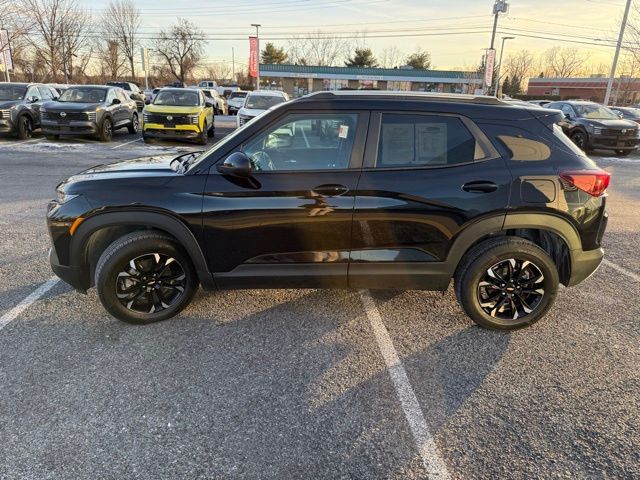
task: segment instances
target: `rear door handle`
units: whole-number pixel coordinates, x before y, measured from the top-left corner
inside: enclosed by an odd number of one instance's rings
[[[324,184],[316,187],[311,190],[318,194],[325,196],[337,196],[345,194],[349,190],[346,186],[337,184]]]
[[[462,188],[464,191],[472,193],[488,193],[496,191],[498,187],[495,183],[488,181],[472,181],[474,182],[469,182],[463,185]]]

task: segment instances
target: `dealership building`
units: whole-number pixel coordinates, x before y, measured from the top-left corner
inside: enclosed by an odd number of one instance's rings
[[[261,88],[270,88],[283,90],[293,97],[297,97],[311,92],[346,89],[373,89],[397,91],[413,91],[455,93],[474,93],[481,88],[482,80],[481,75],[475,72],[436,70],[417,70],[409,68],[396,68],[392,69],[376,68],[332,67],[278,64],[260,64]]]
[[[527,94],[531,96],[537,96],[541,98],[552,96],[563,100],[574,99],[583,99],[603,103],[608,81],[608,77],[597,76],[584,78],[529,78]],[[623,76],[614,80],[611,93],[610,104],[627,105],[640,103],[640,79]]]

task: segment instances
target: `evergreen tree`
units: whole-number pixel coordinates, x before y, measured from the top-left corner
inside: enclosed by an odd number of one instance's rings
[[[273,43],[269,42],[265,46],[261,53],[261,63],[266,64],[281,64],[286,62],[288,56],[283,48],[276,48]]]
[[[344,62],[346,67],[374,68],[378,66],[378,63],[373,54],[372,50],[369,48],[356,48],[355,53],[353,57]]]

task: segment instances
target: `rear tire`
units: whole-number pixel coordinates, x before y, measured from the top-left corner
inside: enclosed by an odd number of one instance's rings
[[[198,280],[192,262],[184,250],[170,237],[158,232],[138,231],[123,236],[107,247],[100,257],[95,272],[95,282],[99,298],[103,306],[112,316],[127,323],[142,324],[157,322],[175,316],[189,304],[198,286]]]
[[[530,241],[515,237],[502,237],[483,242],[470,250],[463,258],[457,268],[454,281],[457,299],[466,314],[480,326],[490,329],[501,330],[512,330],[529,326],[541,319],[553,305],[558,291],[559,279],[556,265],[545,251]]]

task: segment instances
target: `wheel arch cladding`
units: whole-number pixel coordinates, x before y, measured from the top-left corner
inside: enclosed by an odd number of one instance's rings
[[[87,281],[91,282],[92,274],[91,255],[90,246],[97,246],[106,247],[105,243],[109,243],[131,231],[137,230],[154,229],[170,235],[186,252],[193,264],[202,285],[206,287],[213,287],[212,277],[208,270],[204,254],[196,238],[189,228],[180,220],[167,214],[139,210],[141,211],[111,212],[98,214],[86,219],[75,232],[71,245],[71,262],[86,267]],[[104,232],[108,235],[100,241],[98,232]]]

